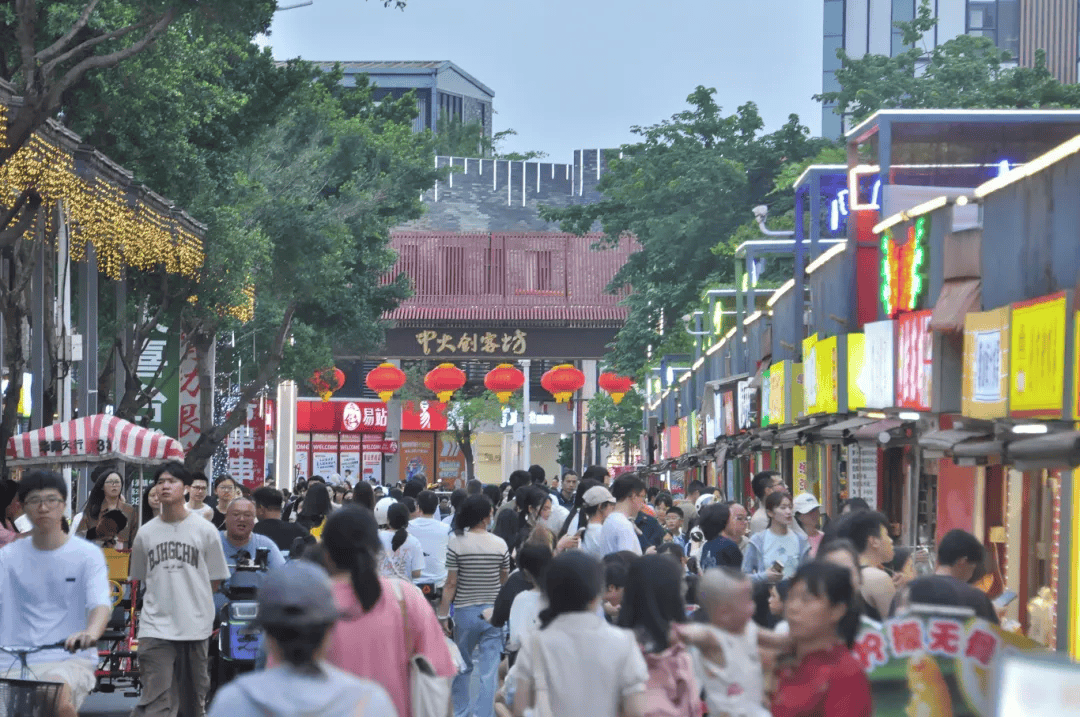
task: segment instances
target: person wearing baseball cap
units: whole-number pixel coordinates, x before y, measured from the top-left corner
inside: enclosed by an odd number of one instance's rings
[[[792,526],[793,531],[806,537],[810,545],[810,559],[815,557],[823,536],[820,526],[820,503],[812,493],[800,493],[793,501],[793,509],[795,520]]]
[[[210,707],[207,717],[281,717],[310,714],[325,717],[395,717],[397,713],[389,694],[377,683],[351,675],[323,661],[330,631],[339,616],[334,600],[330,578],[320,566],[305,560],[298,560],[271,571],[260,585],[255,624],[263,629],[271,668],[246,674],[221,688]]]
[[[616,501],[609,489],[601,484],[587,490],[583,496],[584,511],[588,521],[581,542],[581,549],[599,559],[603,558],[604,550],[601,538],[603,523],[615,507]]]

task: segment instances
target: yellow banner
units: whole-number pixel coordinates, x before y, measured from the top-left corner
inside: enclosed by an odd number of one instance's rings
[[[808,454],[806,446],[797,446],[792,447],[792,468],[794,493],[797,497],[800,493],[812,492],[809,479],[808,458]]]
[[[1010,375],[1009,408],[1011,416],[1038,418],[1062,418],[1064,399],[1065,355],[1067,294],[1061,292],[1052,296],[1013,305],[1010,338]]]
[[[1009,331],[1011,308],[1005,307],[997,310],[967,314],[965,318],[962,388],[962,413],[966,416],[983,419],[1001,418],[1008,415],[1010,338]]]
[[[817,403],[817,390],[818,386],[816,354],[814,348],[818,340],[816,332],[802,341],[803,371],[803,404],[805,415],[816,413],[815,407]]]
[[[839,339],[835,336],[818,341],[815,347],[817,375],[817,401],[814,412],[829,414],[838,413],[838,379],[837,374],[838,362],[837,351]]]
[[[858,381],[863,369],[865,337],[860,333],[847,334],[847,348],[848,356],[847,375],[848,397],[848,410],[852,411],[866,406],[866,399],[865,395],[859,386]]]
[[[769,372],[770,391],[769,396],[769,425],[782,425],[788,423],[788,418],[786,412],[785,387],[785,370],[787,362],[782,362],[771,365]]]

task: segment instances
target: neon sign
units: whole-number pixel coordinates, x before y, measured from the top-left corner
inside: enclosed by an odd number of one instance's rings
[[[898,246],[895,242],[891,229],[884,231],[881,238],[881,285],[880,296],[886,317],[894,317],[899,311],[916,311],[925,293],[928,249],[927,244],[931,221],[927,214],[919,217],[907,228],[907,243]]]

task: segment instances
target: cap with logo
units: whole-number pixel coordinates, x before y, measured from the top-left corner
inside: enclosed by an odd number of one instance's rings
[[[306,560],[296,560],[269,572],[260,585],[258,592],[258,608],[255,622],[260,625],[310,626],[331,624],[338,619],[339,614],[335,605],[330,578],[321,567]]]
[[[815,509],[820,508],[820,504],[814,495],[807,493],[803,493],[794,498],[793,503],[793,511],[797,514],[805,514]]]
[[[603,486],[594,486],[586,491],[583,496],[583,500],[586,505],[592,507],[601,505],[605,503],[616,503],[615,498],[607,488]]]

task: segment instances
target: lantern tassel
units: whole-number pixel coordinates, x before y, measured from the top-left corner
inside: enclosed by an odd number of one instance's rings
[[[328,402],[332,396],[333,392],[328,390],[322,392],[319,394],[323,402]]]
[[[382,402],[386,403],[393,397],[394,393],[393,391],[380,391],[378,394]]]
[[[454,392],[455,391],[438,391],[437,395],[440,402],[445,403],[449,401]]]
[[[618,392],[614,392],[610,394],[614,404],[618,406],[621,402],[625,394]]]
[[[510,397],[513,392],[505,391],[501,391],[496,393],[496,395],[500,403],[504,404],[508,403]]]

